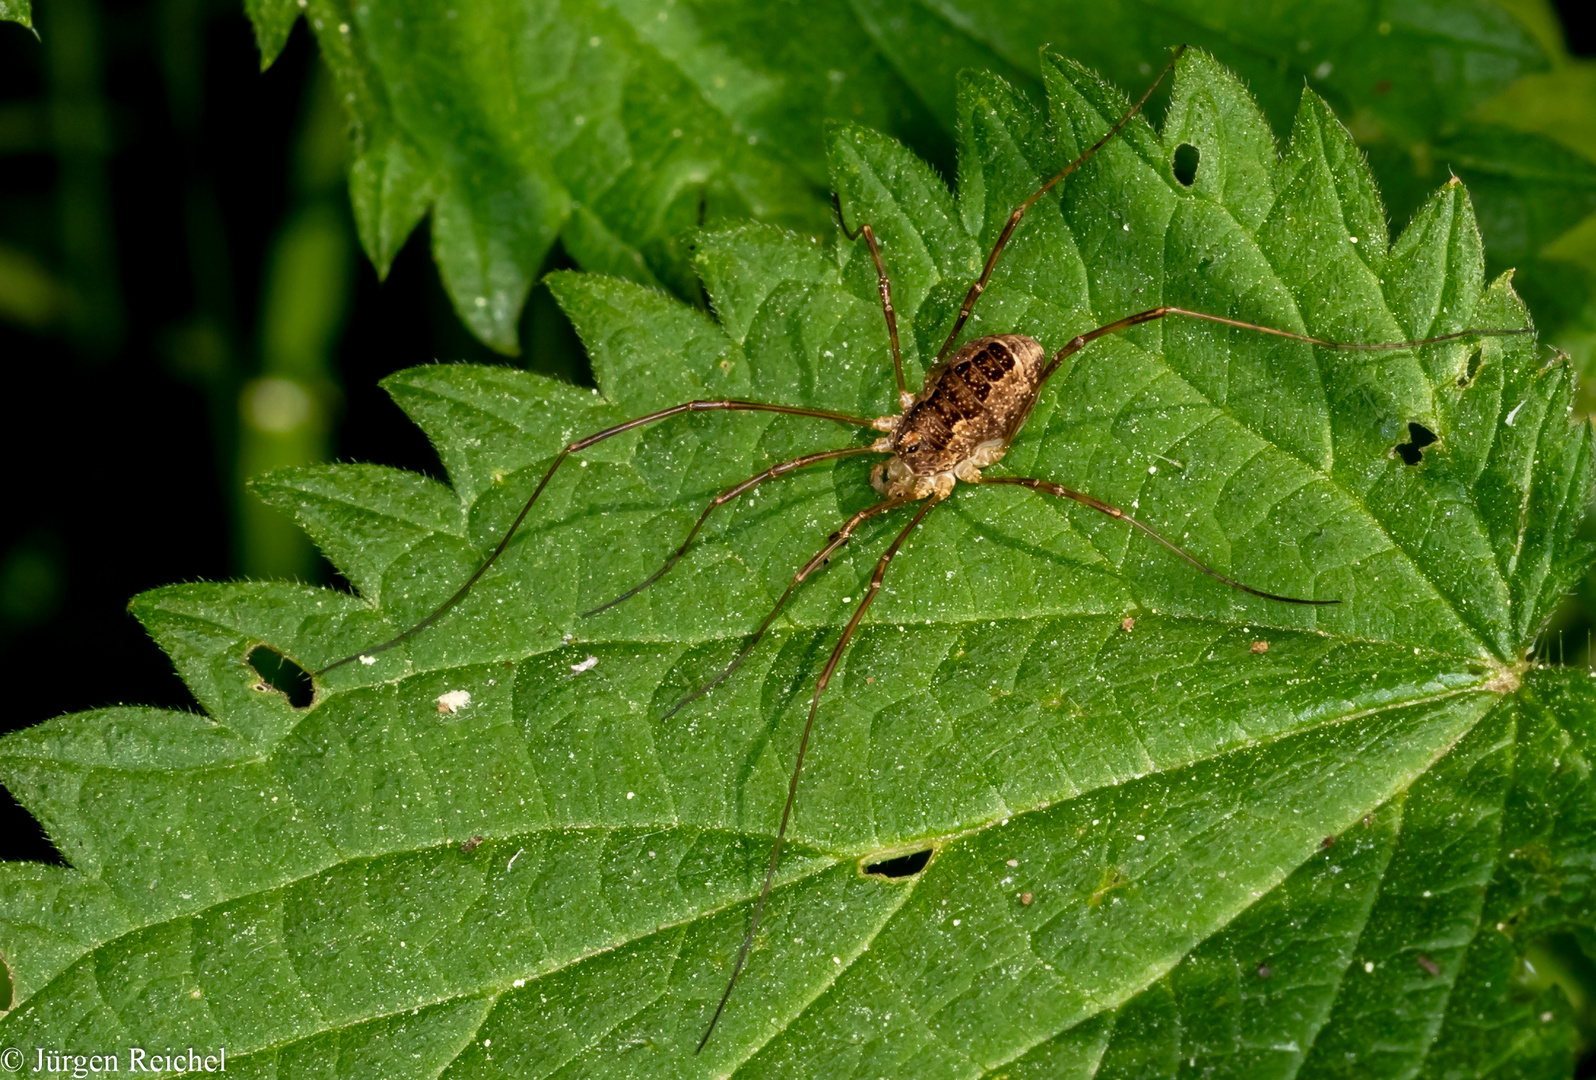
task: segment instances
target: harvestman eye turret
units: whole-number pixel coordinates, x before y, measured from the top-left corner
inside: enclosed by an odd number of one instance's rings
[[[1008,241],[1028,210],[1112,139],[1139,111],[1185,49],[1181,47],[1141,99],[1093,145],[1012,211],[917,394],[906,383],[889,276],[874,232],[868,222],[845,234],[851,241],[862,236],[877,273],[899,399],[899,414],[874,419],[809,408],[740,400],[695,400],[645,415],[570,443],[555,458],[497,546],[471,577],[427,618],[391,640],[326,666],[317,675],[392,647],[425,630],[459,602],[503,552],[558,468],[569,456],[619,434],[680,414],[711,411],[765,412],[822,419],[884,434],[870,445],[819,451],[773,466],[723,491],[711,501],[687,536],[656,573],[621,596],[585,614],[589,617],[624,601],[660,579],[682,558],[714,510],[765,482],[814,464],[865,454],[887,455],[870,477],[882,500],[853,514],[793,576],[779,600],[729,665],[671,709],[667,718],[732,675],[762,639],[797,588],[852,538],[863,522],[913,504],[916,508],[876,563],[867,586],[817,677],[795,758],[785,802],[765,870],[763,884],[723,994],[696,1049],[706,1045],[741,974],[763,915],[779,862],[819,704],[845,650],[880,590],[889,566],[910,535],[959,483],[1016,485],[1081,504],[1134,527],[1202,572],[1242,592],[1287,605],[1333,605],[1339,600],[1294,598],[1262,591],[1220,573],[1117,507],[1044,478],[982,476],[982,470],[1001,460],[1026,421],[1051,376],[1065,360],[1100,338],[1171,316],[1201,320],[1332,349],[1370,351],[1404,349],[1474,337],[1528,333],[1528,329],[1474,329],[1413,341],[1372,344],[1337,342],[1167,305],[1130,314],[1075,337],[1050,358],[1036,339],[1015,334],[981,337],[953,350]]]

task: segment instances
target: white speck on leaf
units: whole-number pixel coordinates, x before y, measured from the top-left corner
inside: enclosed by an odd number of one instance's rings
[[[595,667],[598,662],[598,658],[594,655],[590,655],[582,661],[576,664],[571,664],[571,671],[575,674],[579,674]]]

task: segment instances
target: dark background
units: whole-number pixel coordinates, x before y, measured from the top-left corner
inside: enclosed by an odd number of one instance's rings
[[[12,475],[0,537],[0,670],[13,686],[0,733],[64,713],[123,703],[194,708],[192,698],[124,605],[137,592],[173,582],[255,576],[342,583],[303,541],[240,491],[241,462],[266,460],[282,449],[240,417],[252,380],[271,368],[272,335],[307,333],[292,307],[268,303],[293,238],[319,237],[329,255],[315,262],[326,344],[316,376],[322,420],[299,449],[316,457],[379,462],[442,476],[430,446],[376,385],[383,375],[432,360],[507,362],[475,341],[455,317],[431,260],[425,227],[414,235],[383,283],[357,250],[342,181],[342,122],[303,24],[273,67],[265,72],[238,0],[43,0],[34,11],[40,33],[0,22],[0,355],[4,360],[4,458]],[[571,333],[544,290],[536,292],[522,323],[523,364],[584,381],[587,370]],[[59,860],[35,822],[0,791],[0,858]],[[1588,0],[1560,3],[1573,54],[1596,55]],[[1558,624],[1579,627],[1582,662],[1586,617],[1564,614]]]

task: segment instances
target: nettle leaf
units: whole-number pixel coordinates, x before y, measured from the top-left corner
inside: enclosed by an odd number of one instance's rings
[[[300,520],[362,596],[283,584],[180,585],[139,596],[133,609],[172,658],[206,715],[124,708],[66,717],[0,739],[0,779],[43,823],[71,866],[0,865],[0,939],[17,1000],[0,1025],[5,1046],[227,1046],[230,1070],[249,1075],[947,1077],[1570,1073],[1574,1038],[1569,1003],[1516,977],[1526,947],[1594,923],[1596,681],[1523,659],[1560,595],[1592,560],[1573,534],[1592,489],[1591,429],[1570,424],[1571,372],[1520,335],[1361,355],[1169,319],[1089,346],[1059,371],[1000,471],[1049,478],[1125,506],[1216,568],[1263,588],[1342,604],[1288,608],[1226,589],[1118,522],[1017,489],[963,485],[907,543],[823,704],[777,888],[742,981],[705,1052],[692,1053],[726,978],[761,879],[813,679],[897,518],[875,522],[810,582],[737,677],[667,721],[661,714],[732,656],[801,563],[849,513],[873,502],[866,458],[797,473],[727,508],[672,574],[624,605],[581,619],[657,567],[715,492],[790,455],[871,439],[810,419],[720,414],[679,417],[596,446],[561,470],[503,558],[460,606],[403,645],[321,676],[312,705],[297,709],[249,667],[262,644],[312,670],[411,626],[458,586],[497,541],[560,445],[620,419],[686,399],[740,395],[875,415],[891,409],[893,389],[874,273],[864,247],[755,224],[697,234],[694,257],[717,318],[632,281],[562,272],[549,282],[591,352],[596,392],[513,370],[441,365],[399,373],[387,387],[436,444],[454,487],[370,465],[274,472],[257,489]],[[1528,323],[1507,279],[1490,281],[1463,186],[1443,186],[1393,242],[1365,162],[1322,101],[1307,92],[1283,152],[1238,80],[1203,53],[1182,60],[1163,132],[1138,119],[1026,217],[965,333],[1028,332],[1049,347],[1128,312],[1166,302],[1336,340],[1387,341]],[[828,161],[847,221],[873,223],[891,271],[910,369],[927,365],[1008,209],[1103,132],[1127,107],[1119,91],[1050,53],[1042,108],[995,76],[965,76],[958,87],[960,196],[896,142],[857,126],[829,130]],[[889,857],[930,849],[929,865],[907,878],[861,872]],[[1178,146],[1196,148],[1196,172],[1172,168]]]
[[[678,234],[704,221],[752,216],[818,232],[827,226],[825,156],[816,112],[907,133],[934,123],[847,12],[844,0],[821,0],[785,11],[777,34],[760,8],[734,3],[695,8],[636,2],[498,0],[450,6],[427,1],[246,0],[265,64],[277,56],[301,10],[309,21],[352,115],[351,193],[362,244],[381,274],[430,207],[434,256],[461,318],[489,346],[514,354],[521,307],[556,237],[584,267],[691,294],[696,285]]]

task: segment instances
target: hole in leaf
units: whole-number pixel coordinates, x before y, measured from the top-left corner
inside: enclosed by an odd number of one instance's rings
[[[1411,441],[1393,447],[1393,451],[1408,465],[1418,465],[1423,458],[1423,448],[1437,442],[1437,436],[1424,426],[1416,422],[1409,422],[1408,427]]]
[[[1479,371],[1483,358],[1483,350],[1480,345],[1476,344],[1470,353],[1467,362],[1466,372],[1457,379],[1457,386],[1462,387],[1467,387],[1473,383]]]
[[[862,873],[896,880],[916,876],[927,866],[934,851],[928,848],[923,850],[893,857],[865,865]]]
[[[310,675],[296,663],[279,652],[265,645],[259,645],[247,655],[247,662],[261,680],[256,686],[256,690],[261,692],[274,691],[284,694],[293,708],[301,709],[311,705],[314,695],[314,688]]]
[[[1173,173],[1178,182],[1187,187],[1193,185],[1200,158],[1200,150],[1190,143],[1182,143],[1176,148],[1172,164]]]

